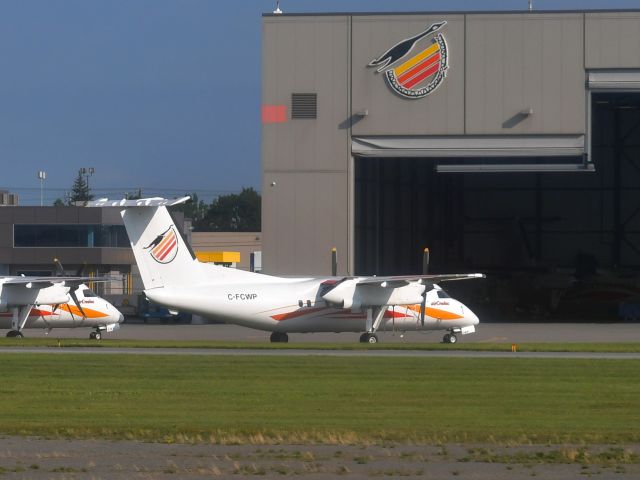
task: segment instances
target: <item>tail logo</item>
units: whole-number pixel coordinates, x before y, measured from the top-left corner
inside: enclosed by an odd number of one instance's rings
[[[376,67],[378,73],[383,73],[389,86],[394,92],[403,97],[413,99],[422,98],[430,94],[440,86],[445,79],[449,65],[448,47],[444,36],[436,32],[446,25],[446,21],[433,24],[424,31],[410,38],[403,40],[369,63],[368,67]],[[431,35],[430,42],[426,45],[422,44],[422,51],[410,57],[410,54],[418,43]]]
[[[173,226],[171,226],[166,230],[160,234],[148,245],[144,249],[149,251],[152,258],[157,262],[163,264],[167,264],[174,260],[178,251],[178,238],[175,230]]]

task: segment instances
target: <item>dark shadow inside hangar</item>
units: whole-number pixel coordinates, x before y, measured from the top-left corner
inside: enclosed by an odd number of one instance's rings
[[[355,274],[379,275],[420,273],[423,247],[431,248],[431,272],[486,272],[490,278],[474,286],[448,284],[447,288],[458,290],[472,302],[485,304],[486,311],[495,319],[536,319],[592,316],[609,319],[616,319],[624,302],[640,302],[640,282],[636,275],[640,267],[640,92],[592,92],[591,97],[591,160],[595,165],[595,172],[493,173],[438,173],[435,166],[453,159],[424,158],[355,158]],[[495,163],[506,159],[454,159],[454,163]],[[560,159],[518,158],[518,162],[539,164]]]

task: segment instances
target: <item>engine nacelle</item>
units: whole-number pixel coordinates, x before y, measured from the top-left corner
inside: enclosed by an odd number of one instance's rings
[[[420,304],[422,301],[422,295],[426,286],[418,283],[413,283],[397,287],[387,286],[383,286],[383,284],[358,284],[358,279],[350,279],[342,282],[324,295],[323,299],[329,303],[347,309],[357,309],[364,306],[407,305]]]
[[[69,302],[69,294],[70,287],[60,284],[56,284],[45,288],[31,287],[27,285],[5,285],[2,289],[2,296],[0,300],[0,305],[4,304],[6,309],[17,306],[44,304],[63,304]]]

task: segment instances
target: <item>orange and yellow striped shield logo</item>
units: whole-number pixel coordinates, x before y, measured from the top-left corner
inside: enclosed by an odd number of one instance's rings
[[[176,256],[178,251],[178,237],[172,225],[165,231],[159,235],[148,245],[144,249],[148,250],[153,259],[158,262],[164,264],[170,263]]]
[[[377,72],[384,72],[388,85],[398,94],[407,98],[421,98],[427,96],[441,85],[446,76],[448,67],[448,47],[444,36],[439,33],[432,36],[428,45],[423,44],[423,48],[416,54],[413,48],[419,45],[421,40],[430,36],[446,25],[445,21],[431,25],[428,29],[413,37],[404,40],[395,45],[379,57],[373,60],[369,65],[379,67]]]

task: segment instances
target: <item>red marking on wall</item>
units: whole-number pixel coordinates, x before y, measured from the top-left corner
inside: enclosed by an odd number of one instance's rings
[[[285,105],[262,105],[262,124],[286,123],[288,119],[287,118],[287,109]]]

